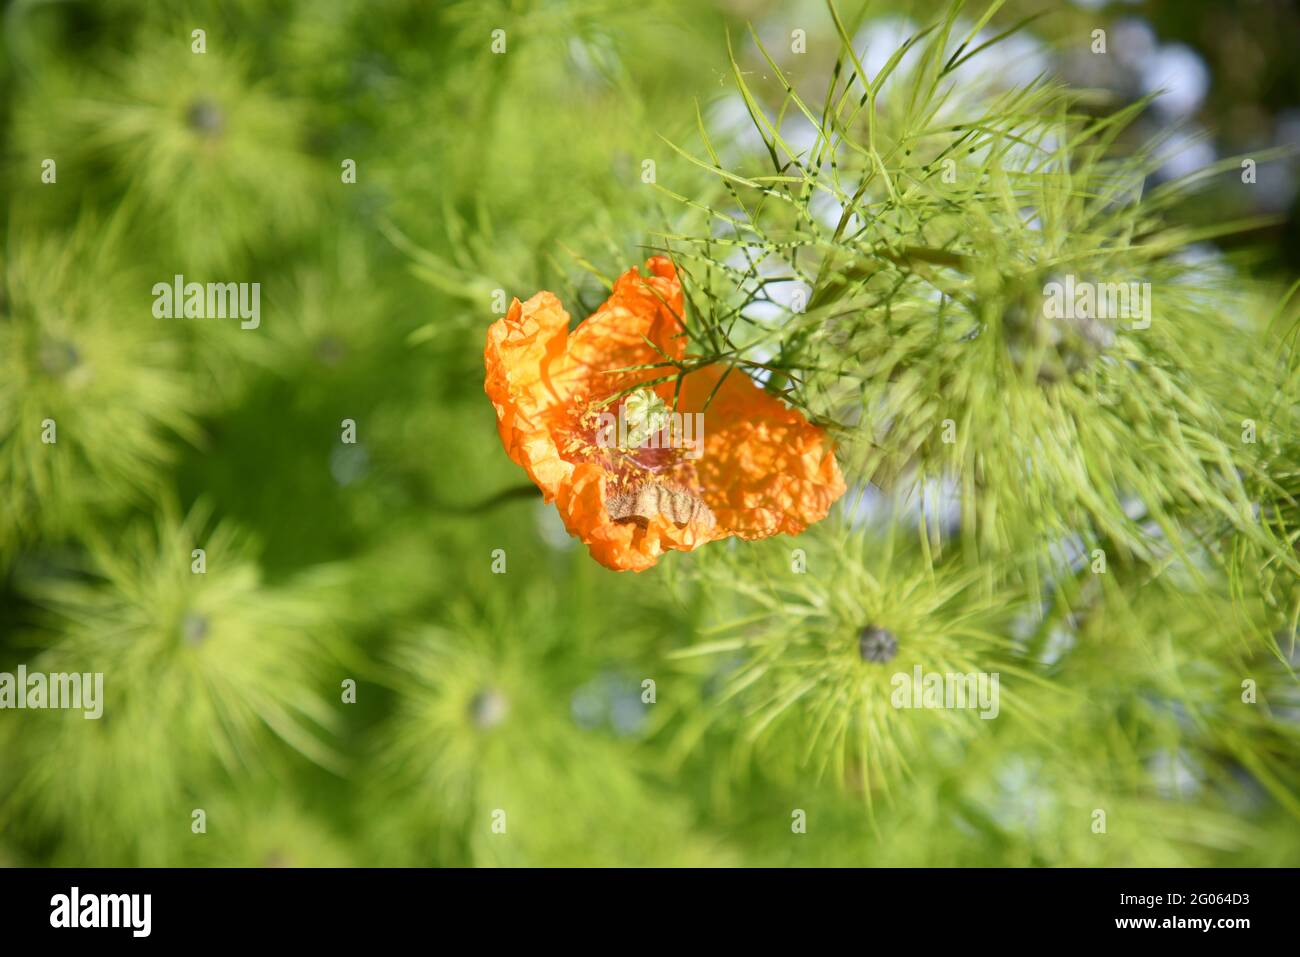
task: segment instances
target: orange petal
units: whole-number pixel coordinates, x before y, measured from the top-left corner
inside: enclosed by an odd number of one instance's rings
[[[574,468],[560,457],[551,423],[564,412],[569,396],[562,382],[552,372],[562,365],[570,318],[556,297],[549,292],[539,292],[524,303],[514,300],[506,316],[490,326],[485,349],[485,390],[496,409],[499,433],[508,455],[525,469],[549,502]]]
[[[665,514],[637,523],[612,521],[607,507],[608,475],[597,461],[566,461],[558,447],[580,405],[673,371],[670,366],[627,371],[627,367],[655,365],[685,355],[682,291],[671,262],[662,256],[647,260],[647,278],[631,268],[619,278],[609,299],[570,336],[567,314],[553,295],[542,291],[521,305],[516,299],[507,315],[490,327],[485,354],[485,390],[495,404],[502,443],[558,510],[569,532],[587,544],[594,559],[613,569],[639,571],[654,565],[665,550],[691,550],[709,541],[733,535],[751,539],[782,533],[794,534],[824,517],[846,488],[825,433],[736,370],[727,375],[706,411],[703,405],[726,370],[718,365],[687,375],[678,411],[705,411],[704,453],[695,463],[694,491],[712,510],[715,523],[694,517],[680,528]],[[666,399],[673,391],[673,382],[657,387]]]
[[[681,286],[671,262],[666,257],[653,257],[645,263],[649,276],[643,278],[635,268],[627,270],[616,282],[610,296],[603,305],[577,328],[569,338],[566,383],[575,390],[598,398],[612,394],[639,382],[674,374],[675,370],[665,364],[665,356],[680,360],[685,350],[685,337],[682,324],[683,298]],[[661,365],[659,369],[619,372],[630,366]]]
[[[557,499],[557,506],[569,532],[586,544],[593,558],[610,569],[640,571],[653,566],[661,555],[669,550],[689,551],[714,539],[715,531],[694,520],[679,529],[667,516],[657,516],[642,526],[636,524],[615,522],[610,518],[606,506],[606,482],[603,470],[597,465],[589,463],[577,466],[571,482],[567,483]]]
[[[704,452],[695,464],[704,501],[710,506],[720,527],[747,540],[779,534],[797,534],[824,517],[846,487],[826,432],[753,382],[750,377],[737,368],[730,371],[705,410],[705,402],[726,369],[717,364],[686,376],[679,405],[683,411],[704,411]]]

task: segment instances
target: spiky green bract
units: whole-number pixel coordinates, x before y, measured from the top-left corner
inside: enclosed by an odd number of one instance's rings
[[[115,245],[123,239],[120,219],[105,223],[85,217],[72,232],[53,232],[11,221],[0,269],[0,485],[4,488],[5,506],[0,512],[0,562],[20,538],[63,535],[88,522],[98,510],[121,505],[157,488],[157,470],[173,458],[171,443],[178,436],[192,441],[198,433],[192,416],[198,401],[184,378],[182,356],[174,343],[135,317],[149,314],[148,288],[138,271],[117,264]]]
[[[1264,544],[1241,476],[1255,469],[1254,454],[1241,442],[1241,382],[1258,373],[1261,331],[1235,319],[1245,303],[1239,276],[1215,277],[1182,254],[1191,243],[1234,228],[1232,223],[1199,230],[1166,227],[1160,216],[1189,184],[1176,182],[1146,194],[1143,183],[1154,167],[1151,151],[1122,152],[1114,141],[1143,104],[1096,118],[1074,94],[1044,79],[1010,90],[965,81],[987,50],[958,19],[959,5],[915,35],[873,76],[866,76],[843,23],[831,7],[843,44],[824,92],[795,87],[778,58],[755,40],[770,74],[763,86],[737,64],[733,74],[763,143],[758,160],[725,169],[703,123],[697,165],[715,171],[720,184],[701,209],[708,226],[663,237],[686,273],[699,363],[726,360],[769,377],[769,386],[833,426],[851,475],[890,488],[947,477],[961,490],[961,542],[974,555],[999,560],[1079,534],[1086,544],[1156,562],[1172,553],[1185,560],[1201,536],[1224,522]],[[1068,278],[1075,285],[1134,293],[1129,306],[1079,306],[1080,315],[1053,313],[1050,289]]]
[[[1001,721],[1031,718],[1022,702],[1024,685],[1039,680],[1024,667],[1023,653],[1008,635],[1016,605],[990,593],[988,572],[930,565],[914,534],[851,522],[840,515],[815,527],[796,541],[774,541],[702,554],[694,569],[711,609],[697,642],[673,655],[683,661],[706,659],[701,673],[713,688],[699,713],[682,718],[687,736],[718,720],[735,735],[737,748],[781,777],[814,782],[824,778],[856,788],[868,802],[893,790],[901,777],[930,760],[929,752],[989,731],[995,721],[980,718],[977,701],[962,709],[912,709],[915,668],[925,675],[1000,675]],[[896,640],[896,653],[882,661],[865,658],[859,639],[866,628],[883,629]]]
[[[269,304],[276,321],[268,322],[268,332],[275,342],[276,374],[290,380],[302,376],[325,391],[335,392],[350,378],[364,379],[373,372],[371,364],[385,359],[405,338],[404,321],[383,285],[387,279],[374,262],[370,247],[357,234],[336,228],[321,244],[321,254],[273,288]]]
[[[228,525],[209,526],[201,510],[181,520],[164,512],[157,525],[138,522],[117,538],[92,538],[85,567],[76,574],[37,574],[24,589],[48,613],[26,640],[29,671],[103,674],[102,718],[87,720],[79,710],[3,712],[5,786],[0,812],[6,833],[16,827],[34,839],[62,842],[63,851],[81,863],[169,863],[180,850],[173,835],[188,832],[192,808],[203,807],[202,794],[220,793],[229,775],[289,769],[293,755],[336,769],[342,762],[329,740],[338,719],[337,706],[322,693],[322,681],[334,679],[329,649],[338,590],[318,577],[271,588],[263,584],[248,541]]]
[[[403,853],[413,863],[454,860],[479,865],[697,865],[726,863],[732,854],[693,828],[689,807],[652,778],[650,761],[635,757],[635,743],[653,719],[644,674],[628,666],[626,648],[616,647],[640,629],[598,636],[611,646],[602,654],[595,634],[575,632],[564,603],[555,592],[531,591],[496,611],[459,607],[446,626],[422,630],[399,643],[391,652],[389,679],[398,701],[392,719],[380,727],[375,746],[382,778],[372,784],[392,811],[388,824],[422,836],[408,841]],[[604,813],[611,805],[621,809],[615,818]],[[579,647],[595,653],[581,657]]]
[[[906,544],[896,515],[883,525],[825,524],[793,541],[699,555],[695,563],[711,627],[674,657],[694,669],[700,696],[682,705],[669,726],[682,767],[690,769],[695,752],[731,747],[732,761],[713,768],[716,811],[762,861],[804,865],[984,865],[1193,866],[1254,863],[1263,832],[1300,813],[1294,672],[1257,642],[1261,623],[1242,610],[1262,608],[1255,594],[1234,606],[1226,578],[1170,572],[1154,578],[1143,565],[1077,570],[1058,562],[1047,602],[1015,603],[983,587],[1003,577],[988,569],[973,580],[958,561],[931,567],[918,543]],[[997,716],[981,719],[979,708],[906,707],[911,696],[894,697],[896,675],[911,676],[916,666],[924,671],[999,674]],[[897,639],[897,656],[883,663],[863,659],[858,638],[865,624],[889,630]],[[860,836],[844,837],[862,801],[871,807]],[[772,827],[799,810],[806,830]],[[926,856],[917,857],[916,833],[933,834]],[[740,787],[766,796],[757,806],[733,793]],[[1291,841],[1275,849],[1274,861],[1295,855]]]
[[[118,184],[117,201],[137,210],[142,233],[151,237],[175,271],[198,273],[244,265],[251,249],[272,239],[289,240],[312,221],[322,206],[323,170],[304,152],[306,132],[302,106],[277,95],[251,77],[251,56],[223,40],[201,53],[193,52],[187,32],[141,36],[132,55],[102,56],[76,89],[54,89],[26,103],[33,115],[20,117],[18,126],[24,169],[37,169],[45,156],[62,163],[61,190],[84,197],[102,176]],[[52,113],[59,118],[51,129],[41,121]],[[41,198],[57,199],[61,192],[47,189]]]

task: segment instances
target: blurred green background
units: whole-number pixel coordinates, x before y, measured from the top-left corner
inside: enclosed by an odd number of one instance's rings
[[[500,0],[482,2],[13,0],[4,7],[1,59],[5,237],[0,290],[0,667],[104,672],[104,719],[52,711],[0,711],[0,861],[10,864],[321,865],[1143,864],[1296,863],[1300,856],[1294,792],[1184,762],[1172,704],[1142,727],[1163,758],[1117,774],[1103,742],[1140,724],[1127,697],[1100,718],[1054,713],[1073,736],[1044,743],[1031,720],[979,735],[926,726],[890,748],[910,767],[886,790],[864,794],[862,767],[818,768],[797,728],[771,738],[718,693],[729,659],[702,665],[670,655],[708,635],[711,579],[703,557],[674,555],[643,576],[606,572],[567,537],[552,510],[523,499],[476,511],[472,506],[524,478],[503,452],[483,386],[482,348],[497,289],[520,298],[551,288],[579,318],[604,298],[599,280],[645,260],[651,237],[685,209],[641,182],[642,161],[655,160],[659,184],[693,197],[705,179],[666,144],[692,138],[698,106],[729,156],[755,148],[727,60],[728,31],[746,68],[763,72],[746,27],[778,40],[806,29],[810,77],[835,57],[834,29],[822,3]],[[1061,4],[988,69],[1034,64],[1128,100],[1169,85],[1175,105],[1146,110],[1135,137],[1178,128],[1200,161],[1300,139],[1297,17],[1287,3]],[[1260,275],[1288,276],[1300,263],[1294,164],[1262,165],[1259,191],[1209,190],[1176,212],[1188,224],[1272,212],[1280,219],[1251,238]],[[195,281],[260,282],[262,324],[153,318],[151,287],[178,274]],[[899,43],[940,4],[874,3],[861,21],[874,50]],[[1149,52],[1101,76],[1079,51],[1094,25],[1129,34]],[[1208,620],[1176,594],[1148,596],[1140,616],[1195,632]],[[1104,697],[1116,662],[1079,660],[1076,687]],[[1085,823],[1103,791],[1112,810],[1112,840],[1096,841]],[[44,418],[58,422],[57,458],[38,439]],[[1008,25],[1036,6],[1011,2],[993,22]],[[206,574],[192,574],[192,549],[205,549]],[[793,810],[807,812],[808,833],[791,832]],[[506,552],[508,572],[492,574],[493,550]],[[758,582],[760,546],[744,554]],[[806,627],[795,613],[774,628]]]

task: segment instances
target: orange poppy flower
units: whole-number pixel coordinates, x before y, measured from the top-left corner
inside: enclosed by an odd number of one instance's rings
[[[653,565],[666,549],[687,550],[732,535],[747,539],[798,533],[824,516],[846,488],[825,432],[758,386],[745,373],[717,364],[687,373],[673,408],[674,381],[650,385],[648,381],[674,373],[664,358],[683,359],[686,350],[682,289],[670,260],[656,256],[647,262],[648,278],[632,267],[617,280],[609,300],[570,334],[568,314],[554,295],[543,290],[522,304],[515,298],[507,314],[488,329],[485,391],[494,403],[504,448],[557,507],[568,531],[588,545],[593,558],[612,569],[640,571]]]

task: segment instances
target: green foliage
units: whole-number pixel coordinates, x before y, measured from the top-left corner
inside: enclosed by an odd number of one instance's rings
[[[5,507],[0,520],[0,563],[22,537],[58,536],[89,520],[95,509],[157,489],[156,469],[175,458],[168,437],[196,438],[194,415],[198,402],[186,382],[175,343],[150,334],[148,327],[128,319],[132,279],[139,280],[138,270],[113,260],[112,253],[122,234],[119,221],[104,223],[89,218],[81,220],[73,233],[44,235],[28,224],[12,220],[7,236],[2,295],[6,319],[0,326],[0,477],[5,491]]]
[[[981,555],[1003,558],[1069,535],[1149,562],[1175,551],[1181,558],[1207,523],[1227,522],[1244,537],[1262,540],[1242,475],[1258,469],[1251,447],[1242,443],[1240,419],[1256,412],[1259,396],[1284,385],[1277,365],[1260,367],[1259,356],[1278,352],[1262,324],[1260,299],[1236,276],[1216,276],[1178,252],[1237,224],[1199,231],[1164,226],[1158,216],[1188,184],[1173,182],[1145,196],[1141,187],[1155,167],[1150,150],[1117,157],[1110,147],[1138,107],[1097,118],[1081,113],[1075,95],[1043,81],[1000,93],[969,88],[957,75],[980,61],[975,29],[958,31],[955,5],[944,20],[907,41],[917,58],[905,74],[896,55],[868,82],[851,46],[834,64],[830,89],[820,102],[806,102],[759,41],[780,96],[770,119],[738,63],[733,69],[765,148],[752,162],[768,161],[764,171],[725,170],[702,126],[707,157],[694,161],[720,173],[719,204],[707,207],[710,228],[665,237],[695,280],[693,333],[706,362],[729,359],[771,372],[773,388],[834,426],[854,474],[882,486],[949,476],[961,489],[963,539]],[[1149,314],[1116,320],[1046,317],[1043,291],[1067,273],[1082,283],[1150,284]],[[793,286],[802,297],[796,305],[772,298],[774,286]],[[1272,551],[1293,573],[1300,569],[1289,548]],[[776,311],[756,318],[755,304]]]
[[[1294,865],[1300,858],[1296,629],[1300,614],[1300,370],[1296,286],[1260,271],[1251,256],[1213,253],[1254,219],[1198,220],[1188,208],[1227,193],[1236,160],[1156,186],[1157,147],[1136,134],[1145,110],[1051,78],[1009,79],[998,51],[1030,29],[1064,46],[1087,33],[1067,15],[1024,22],[1014,4],[746,4],[284,0],[274,3],[114,2],[13,5],[5,17],[0,366],[0,671],[104,673],[104,713],[0,709],[0,863],[217,865]],[[579,321],[601,302],[612,278],[657,250],[672,255],[686,283],[689,351],[667,379],[720,360],[827,426],[851,489],[828,519],[796,539],[718,542],[634,576],[596,566],[535,497],[521,497],[483,390],[483,336],[504,302],[550,288]],[[1047,318],[1044,288],[1068,274],[1085,281],[1151,283],[1151,325]],[[150,289],[180,274],[190,281],[260,282],[262,323],[154,317]],[[896,705],[896,676],[914,672],[999,676],[998,712]],[[861,39],[877,15],[907,10],[916,28],[896,52]]]

